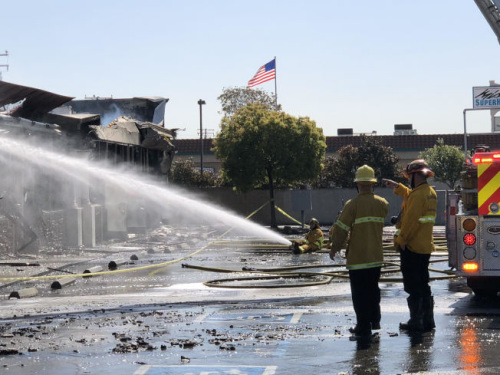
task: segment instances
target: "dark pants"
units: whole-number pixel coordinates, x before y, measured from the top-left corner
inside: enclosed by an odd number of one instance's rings
[[[407,249],[400,252],[401,266],[401,270],[403,277],[403,283],[405,292],[407,292],[411,298],[426,298],[431,296],[431,289],[429,285],[429,272],[428,268],[429,264],[430,254],[418,254]]]
[[[370,323],[380,323],[381,316],[380,307],[381,296],[380,295],[380,289],[378,284],[381,273],[381,267],[355,270],[349,270],[350,283],[353,305],[357,320],[357,325],[366,326]]]

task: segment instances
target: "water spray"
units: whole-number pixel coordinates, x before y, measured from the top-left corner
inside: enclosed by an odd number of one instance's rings
[[[59,197],[68,203],[72,201],[75,206],[91,201],[91,191],[98,192],[105,195],[105,205],[117,198],[124,205],[139,205],[146,213],[154,213],[163,219],[176,224],[205,226],[222,225],[232,229],[232,235],[245,235],[267,239],[282,244],[289,244],[289,241],[278,234],[225,209],[205,202],[201,198],[179,188],[157,181],[150,177],[112,166],[106,166],[101,163],[92,162],[85,157],[75,157],[66,155],[35,146],[23,141],[3,138],[0,141],[0,162],[10,168],[18,168],[18,173],[13,172],[16,179],[21,175],[23,181],[10,181],[13,185],[25,184],[25,191],[31,190],[39,194],[45,181],[41,181],[40,173],[46,178],[54,179],[58,182],[61,195],[65,193],[68,197]],[[33,171],[29,170],[28,166],[33,166]],[[97,191],[103,187],[104,191]],[[49,196],[49,192],[44,192]]]

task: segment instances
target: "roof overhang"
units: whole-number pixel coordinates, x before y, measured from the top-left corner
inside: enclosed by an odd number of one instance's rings
[[[9,112],[9,115],[16,117],[20,117],[30,119],[42,114],[47,113],[56,108],[73,99],[73,97],[69,97],[30,87],[9,83],[4,81],[0,81],[0,107],[12,104],[21,103],[20,105]]]

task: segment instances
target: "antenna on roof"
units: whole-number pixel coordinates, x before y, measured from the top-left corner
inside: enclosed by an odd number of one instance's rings
[[[3,57],[4,56],[8,58],[8,52],[6,49],[5,53],[0,53],[0,57]],[[5,67],[8,72],[9,65],[7,64],[0,64],[0,68],[3,67]],[[2,79],[2,74],[0,70],[0,82]]]

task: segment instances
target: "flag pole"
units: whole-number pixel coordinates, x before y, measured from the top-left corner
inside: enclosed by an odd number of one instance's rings
[[[276,112],[278,109],[277,92],[277,71],[276,60],[276,56],[274,57],[275,65],[275,102]]]

